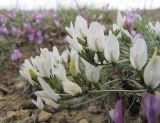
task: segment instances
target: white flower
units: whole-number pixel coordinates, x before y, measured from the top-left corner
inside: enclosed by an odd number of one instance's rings
[[[68,49],[67,49],[63,51],[61,55],[61,58],[63,62],[67,64],[69,59],[70,53]]]
[[[66,37],[67,40],[71,48],[72,48],[78,52],[81,52],[82,50],[82,46],[78,41],[75,34],[74,34],[72,38],[69,36]]]
[[[63,90],[67,93],[73,96],[78,94],[82,93],[82,91],[79,85],[75,83],[70,81],[71,80],[66,79],[66,80],[62,82],[63,86]]]
[[[126,18],[126,16],[122,17],[121,13],[122,12],[118,11],[117,16],[117,26],[120,27],[120,28],[124,26]]]
[[[44,92],[46,91],[37,91],[34,93],[37,97],[37,101],[32,100],[32,101],[38,108],[43,109],[44,105],[43,101],[44,101],[46,105],[50,106],[56,109],[59,107],[59,104],[58,104],[53,100],[49,98],[48,97],[46,93]]]
[[[48,98],[46,98],[42,97],[42,99],[45,103],[47,105],[56,109],[59,107],[59,104],[58,104],[54,101]]]
[[[42,91],[38,91],[34,94],[41,96],[39,97],[49,98],[55,101],[56,101],[62,97],[58,96],[60,95],[56,93],[49,85],[48,83],[47,85],[47,81],[46,83],[42,78],[38,78],[38,80],[43,90]]]
[[[83,59],[81,59],[85,66],[85,72],[87,79],[91,82],[97,83],[99,80],[100,72],[103,67],[104,66],[100,66],[96,67],[93,65],[89,63]]]
[[[37,56],[34,58],[31,57],[31,61],[32,63],[41,74],[43,76],[50,77],[51,73],[50,72],[52,64],[51,65],[52,59],[51,61],[50,53],[47,48],[43,48],[45,49],[41,49],[41,53],[40,56]]]
[[[52,64],[57,65],[59,62],[61,62],[61,57],[60,55],[59,52],[56,46],[53,46],[53,51],[51,52],[51,57],[53,58],[51,60],[52,61]],[[53,60],[53,61],[52,60]]]
[[[136,69],[140,71],[141,69],[142,71],[143,66],[146,64],[147,60],[147,46],[145,41],[143,40],[145,39],[137,38],[134,44],[133,43],[133,47],[130,48],[130,61],[132,66]]]
[[[129,38],[130,38],[132,42],[133,38],[128,31],[128,30],[121,28],[121,34],[122,32],[121,36],[123,34]]]
[[[70,81],[70,80],[67,79],[66,75],[66,71],[63,65],[61,64],[60,64],[56,67],[58,68],[55,68],[54,72],[56,77],[58,77],[62,82],[64,92],[65,92],[73,96],[77,94],[82,93],[82,91],[78,84],[75,83]]]
[[[57,47],[54,46],[53,49],[53,51],[50,51],[46,48],[40,49],[41,51],[40,56],[36,56],[35,58],[31,58],[31,61],[32,63],[35,67],[41,74],[43,77],[48,77],[48,79],[51,75],[51,70],[54,64],[55,67],[60,61],[61,63],[61,57],[58,51]]]
[[[53,72],[55,76],[62,81],[64,81],[66,78],[66,71],[63,65],[62,64],[58,64],[55,68],[52,69],[52,74]]]
[[[77,76],[78,73],[80,73],[79,67],[78,63],[79,57],[78,53],[73,49],[71,49],[71,56],[69,69],[71,73],[73,76]]]
[[[155,51],[152,57],[152,58],[145,68],[144,71],[144,79],[145,83],[147,86],[151,86],[152,88],[156,88],[160,83],[160,56],[157,56],[157,49],[155,49]]]
[[[75,24],[75,28],[76,36],[81,39],[84,40],[83,38],[87,36],[88,28],[87,22],[83,17],[79,16],[77,16],[76,19]]]
[[[98,64],[100,63],[97,53],[95,53],[94,58],[94,62]]]
[[[29,60],[26,59],[22,65],[19,71],[20,75],[25,79],[29,81],[33,86],[35,82],[32,80],[31,73],[30,74],[31,71],[35,73],[33,74],[36,74],[38,77],[40,75],[32,65]]]
[[[93,50],[94,51],[100,51],[104,50],[104,47],[105,39],[103,26],[101,25],[97,22],[92,22],[90,25],[87,35],[87,41],[89,48]]]
[[[37,96],[37,101],[33,100],[32,99],[32,103],[36,105],[39,109],[43,109],[44,107],[43,101],[42,101],[41,97]]]
[[[72,38],[74,34],[75,36],[75,32],[72,22],[70,22],[70,27],[67,27],[65,28],[68,33]]]
[[[104,50],[104,54],[107,61],[112,62],[117,62],[119,58],[120,55],[119,44],[117,37],[112,34],[110,34],[107,38],[106,36],[106,41]]]
[[[160,33],[160,22],[158,20],[155,24],[154,26],[151,22],[149,22],[148,26],[152,32],[153,30],[158,36]]]

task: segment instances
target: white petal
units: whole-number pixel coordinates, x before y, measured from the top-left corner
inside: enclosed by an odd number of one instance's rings
[[[33,100],[32,99],[32,103],[36,105],[39,109],[43,109],[44,107],[44,105],[40,97],[37,97],[37,101]]]
[[[74,75],[76,76],[79,72],[80,73],[78,62],[79,61],[79,57],[78,52],[77,52],[73,49],[71,49],[71,53],[70,64],[70,72]]]
[[[67,64],[69,59],[68,60],[70,53],[68,49],[66,49],[66,50],[62,52],[61,57],[63,61],[63,62]]]
[[[102,51],[104,49],[104,45],[105,41],[104,31],[102,27],[102,25],[101,25],[97,22],[92,22],[90,25],[89,30],[87,36],[87,41],[89,48],[93,50],[94,51]]]
[[[48,98],[42,98],[42,99],[45,103],[47,105],[56,109],[59,107],[59,104],[58,104],[52,100]]]
[[[115,117],[114,119],[115,116],[114,115],[114,109],[112,109],[109,111],[109,115],[114,122]]]
[[[130,53],[130,60],[131,64],[134,68],[138,70],[142,70],[143,66],[146,64],[147,60],[147,50],[146,41],[145,43],[144,39],[138,38],[137,39],[134,44],[132,48],[131,46]]]
[[[83,17],[79,16],[76,17],[75,26],[75,30],[77,37],[81,38],[82,40],[84,36],[85,38],[86,36],[88,31],[88,27],[87,22]]]
[[[44,91],[48,96],[50,98],[56,101],[61,98],[60,97],[56,92],[55,94],[55,91],[49,86],[50,85],[46,83],[43,79],[39,78],[38,79],[38,80],[41,86]]]
[[[95,83],[99,81],[100,72],[103,67],[104,66],[100,66],[96,67],[93,65],[92,65],[83,59],[81,59],[82,61],[85,65],[85,73],[87,78],[90,82],[94,82]]]
[[[79,85],[70,81],[67,79],[64,81],[63,82],[63,88],[65,92],[73,96],[78,94],[81,93],[82,93],[82,91]]]
[[[152,88],[156,88],[160,83],[160,56],[153,55],[153,57],[150,61],[145,68],[144,73],[144,78],[145,84],[152,87]]]
[[[119,12],[121,11],[118,11],[117,16],[117,24],[119,27],[123,27],[125,22],[126,17],[122,17],[121,13]]]
[[[58,64],[56,68],[52,70],[54,71],[53,72],[57,78],[58,77],[60,80],[64,81],[66,78],[66,71],[63,65],[62,64]]]
[[[74,35],[72,39],[70,36],[67,36],[66,38],[67,40],[70,45],[70,47],[79,52],[83,51],[82,50],[82,45],[80,44],[79,43],[75,35]]]
[[[119,58],[120,54],[119,47],[119,43],[117,37],[112,34],[110,35],[106,38],[106,42],[104,52],[105,57],[107,61],[112,62],[117,62]]]
[[[73,37],[74,34],[75,36],[75,32],[72,22],[70,22],[70,27],[69,28],[67,27],[65,28],[69,35]]]

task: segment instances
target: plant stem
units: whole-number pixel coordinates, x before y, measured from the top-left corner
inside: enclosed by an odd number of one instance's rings
[[[130,79],[126,79],[126,80],[131,82],[137,86],[142,89],[143,87],[143,86],[134,80]]]
[[[88,103],[101,98],[107,95],[108,94],[104,94],[102,95],[97,97],[87,101],[80,103],[77,104],[70,107],[70,108],[74,108]]]
[[[125,62],[129,62],[129,60],[127,59],[123,59],[125,60],[120,60],[122,61],[117,62],[117,64]]]
[[[93,91],[89,91],[89,93],[96,93],[109,92],[121,92],[134,93],[140,93],[147,92],[147,89],[135,90],[124,90],[120,89],[122,90],[103,90]]]
[[[121,80],[119,79],[114,79],[116,80],[112,80],[107,82],[102,85],[102,86],[106,86],[107,85],[115,82]]]

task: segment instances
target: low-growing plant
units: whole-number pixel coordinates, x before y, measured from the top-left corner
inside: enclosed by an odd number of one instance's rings
[[[159,106],[160,102],[159,88],[160,80],[160,56],[156,54],[158,49],[152,46],[147,39],[144,39],[143,36],[136,32],[133,36],[125,25],[126,17],[122,16],[120,12],[117,13],[117,22],[113,25],[111,29],[107,29],[99,23],[95,21],[88,24],[86,20],[82,16],[77,16],[75,20],[75,24],[70,23],[70,27],[66,27],[67,34],[68,49],[64,50],[60,55],[58,48],[54,46],[52,51],[50,51],[46,48],[42,49],[40,55],[25,60],[21,67],[20,72],[21,76],[28,80],[32,86],[36,87],[38,89],[33,93],[37,96],[37,100],[33,100],[33,102],[38,108],[50,111],[52,111],[52,109],[59,110],[71,108],[75,108],[90,102],[105,97],[109,93],[116,96],[116,107],[110,111],[109,114],[112,120],[116,123],[122,123],[127,122],[124,116],[128,106],[123,107],[122,103],[127,105],[125,101],[131,100],[132,102],[131,106],[135,104],[139,100],[138,104],[142,104],[143,108],[138,108],[138,113],[142,109],[147,117],[148,123],[153,123],[158,122],[158,118],[160,114]],[[67,100],[77,97],[87,96],[90,95],[94,95],[92,99],[84,100],[76,104],[69,103]],[[146,31],[152,33],[149,27],[145,27]],[[155,48],[154,54],[149,47]],[[154,27],[152,31],[156,31]],[[144,33],[144,38],[146,33]]]

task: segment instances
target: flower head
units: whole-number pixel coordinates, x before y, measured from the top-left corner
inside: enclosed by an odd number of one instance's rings
[[[116,123],[124,123],[124,121],[122,111],[122,101],[120,100],[116,102],[115,108],[110,110],[109,113],[110,116],[112,120]]]
[[[97,22],[92,22],[89,27],[89,29],[87,35],[87,42],[90,49],[96,52],[97,51],[103,51],[104,49],[105,39],[103,26],[101,25]]]
[[[104,51],[104,54],[107,61],[112,62],[117,62],[118,60],[120,55],[119,44],[117,37],[112,34],[109,34],[108,38],[107,36],[106,39]]]
[[[155,94],[147,93],[144,98],[144,111],[146,115],[148,122],[149,123],[155,123],[158,118],[158,117],[160,114],[160,94],[158,93]]]
[[[134,42],[133,47],[130,48],[130,61],[132,66],[136,69],[140,71],[141,69],[142,71],[143,66],[146,64],[147,60],[147,46],[145,41],[143,41],[145,40],[141,38],[137,38]]]
[[[13,53],[12,51],[11,59],[14,61],[15,61],[19,60],[22,56],[21,51],[20,53],[19,49],[14,49]]]
[[[85,66],[85,72],[87,79],[91,82],[97,83],[99,81],[100,73],[100,72],[103,67],[104,66],[97,66],[97,67],[89,63],[83,59],[81,59]]]
[[[147,65],[144,70],[144,81],[147,86],[151,86],[152,88],[156,88],[160,83],[160,56],[157,56],[157,49],[155,49],[155,51],[151,59]]]

